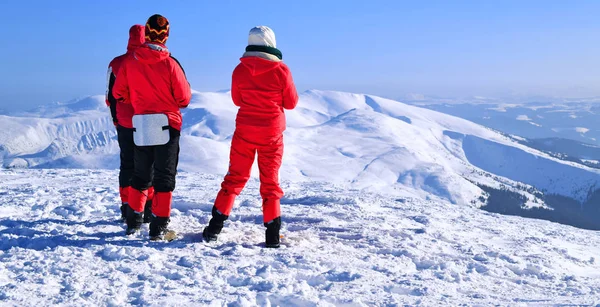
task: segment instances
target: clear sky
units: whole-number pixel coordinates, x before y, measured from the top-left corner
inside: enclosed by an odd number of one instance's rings
[[[2,3],[3,42],[0,51],[0,109],[19,109],[55,101],[64,101],[80,96],[104,93],[107,62],[125,51],[129,27],[136,23],[143,24],[151,14],[160,13],[171,21],[171,34],[167,45],[182,64],[194,89],[204,91],[228,89],[230,82],[230,75],[246,45],[248,29],[257,25],[267,25],[274,29],[281,49],[300,90],[313,89],[339,90],[375,94],[399,99],[410,93],[443,96],[498,96],[512,94],[574,96],[600,95],[600,1],[510,1],[379,1],[375,0],[265,1],[140,1],[108,0],[96,1],[74,0],[47,1],[7,0]]]

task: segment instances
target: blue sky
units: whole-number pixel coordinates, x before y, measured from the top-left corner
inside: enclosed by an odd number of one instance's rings
[[[600,1],[340,1],[113,1],[82,1],[78,0],[44,1],[10,1],[3,2],[4,47],[0,49],[0,109],[16,109],[88,95],[104,93],[106,66],[111,59],[125,51],[129,26],[136,23],[143,24],[150,15],[160,12],[171,21],[171,35],[167,45],[183,65],[194,89],[205,91],[227,89],[230,84],[230,75],[246,45],[248,29],[264,23],[274,29],[285,60],[291,68],[299,90],[326,89],[367,93],[396,98],[412,93],[450,97],[478,95],[486,96],[521,95],[600,96]]]

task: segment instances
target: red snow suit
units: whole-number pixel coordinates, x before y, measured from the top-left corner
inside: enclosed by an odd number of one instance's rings
[[[126,128],[133,129],[132,118],[134,114],[133,108],[131,104],[118,103],[113,94],[113,89],[116,78],[122,63],[126,57],[132,56],[134,50],[144,44],[145,40],[145,27],[141,25],[133,25],[129,31],[129,38],[126,53],[113,59],[109,64],[108,71],[108,86],[106,94],[106,103],[110,108],[112,117],[114,124]],[[121,150],[120,159],[119,192],[122,203],[128,203],[128,199],[130,184],[134,169],[133,164],[133,141],[127,136],[131,136],[130,131],[117,128],[118,137],[120,150]],[[148,200],[152,200],[154,190],[150,190]]]
[[[116,79],[113,93],[117,101],[132,104],[135,115],[142,114],[155,114],[162,113],[168,116],[170,126],[177,130],[181,130],[182,120],[180,109],[187,107],[191,99],[191,90],[182,67],[176,59],[172,57],[166,46],[156,43],[147,43],[133,51],[133,57],[126,58],[121,67]]]
[[[117,75],[113,91],[115,97],[119,103],[128,103],[133,106],[134,114],[166,114],[171,128],[181,131],[182,117],[180,109],[187,107],[191,99],[191,90],[182,67],[176,59],[172,57],[166,46],[158,43],[148,42],[133,51],[133,56],[125,58]],[[172,155],[158,163],[154,163],[154,178],[153,182],[155,191],[153,202],[152,212],[155,216],[166,217],[170,216],[172,193],[174,187],[177,162],[179,151],[179,136],[178,141],[155,147],[161,147],[161,151],[155,151],[154,155]],[[137,146],[134,153],[135,165],[135,170],[129,195],[129,206],[137,212],[142,212],[147,198],[150,197],[147,190],[143,190],[139,185],[147,185],[144,181],[151,177],[143,166],[138,165],[138,156],[143,157]],[[143,159],[151,167],[153,162]],[[142,173],[149,176],[140,177]],[[139,171],[140,167],[144,171]]]
[[[110,62],[108,70],[108,86],[106,94],[106,104],[110,107],[114,123],[126,128],[133,128],[132,122],[132,118],[134,114],[133,108],[131,104],[118,103],[113,94],[113,89],[116,78],[122,63],[125,58],[132,55],[134,50],[144,44],[145,40],[145,27],[141,25],[133,25],[129,31],[129,39],[127,49],[127,53],[115,58]]]
[[[228,216],[231,212],[235,198],[240,193],[250,177],[251,168],[257,153],[261,184],[260,191],[263,202],[263,221],[267,223],[280,216],[280,202],[283,192],[279,185],[279,169],[281,165],[283,153],[283,133],[286,125],[284,109],[294,109],[298,101],[298,97],[289,67],[280,61],[273,61],[257,57],[241,57],[241,62],[233,72],[231,93],[234,104],[240,107],[237,115],[235,132],[232,139],[229,170],[225,178],[215,201],[215,207],[221,213]]]

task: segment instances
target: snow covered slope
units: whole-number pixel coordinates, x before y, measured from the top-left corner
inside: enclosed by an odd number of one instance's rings
[[[593,306],[600,303],[600,237],[597,233],[543,221],[490,214],[472,207],[406,197],[398,198],[367,193],[324,183],[283,183],[287,196],[282,200],[284,246],[278,250],[265,250],[257,180],[252,180],[217,243],[200,243],[200,233],[207,220],[222,176],[180,172],[173,206],[172,227],[181,233],[183,239],[169,243],[148,242],[146,225],[138,237],[124,237],[124,225],[117,221],[119,197],[114,182],[118,172],[101,170],[1,170],[0,177],[0,305],[33,306],[59,305],[78,306],[117,306],[130,305],[179,306],[378,306],[388,305],[431,306]]]
[[[80,100],[75,100],[65,104],[57,104],[45,107],[41,107],[32,111],[14,116],[0,115],[0,157],[5,167],[28,167],[48,164],[53,165],[61,165],[61,159],[65,159],[62,164],[69,167],[78,167],[76,160],[81,159],[86,160],[86,157],[76,157],[82,154],[113,154],[118,151],[118,145],[114,139],[116,134],[112,121],[108,115],[103,96],[91,96]],[[95,166],[114,166],[119,165],[112,163],[108,164],[98,161]],[[63,163],[70,160],[72,163]],[[90,166],[85,163],[81,166]],[[112,160],[107,157],[106,161]]]
[[[517,135],[531,139],[543,138],[563,138],[596,145],[600,145],[600,124],[598,120],[599,106],[600,99],[596,98],[586,99],[563,99],[544,97],[535,97],[524,100],[529,102],[523,102],[523,99],[513,100],[509,98],[505,100],[481,100],[465,101],[461,99],[457,99],[450,101],[434,101],[427,99],[420,101],[411,101],[416,105],[466,119],[503,132]]]
[[[489,129],[460,118],[374,96],[336,92],[309,91],[302,94],[298,109],[287,113],[286,149],[281,178],[295,181],[325,181],[341,184],[351,183],[354,188],[414,197],[443,199],[455,203],[480,205],[486,194],[476,185],[482,184],[494,187],[507,186],[512,189],[523,185],[584,201],[590,191],[598,187],[599,176],[598,171],[574,163],[562,161],[525,146]],[[94,96],[83,100],[49,107],[37,111],[40,118],[6,117],[2,122],[5,128],[0,134],[4,166],[15,166],[116,168],[118,159],[114,131],[101,97]],[[195,93],[192,102],[184,112],[184,121],[180,169],[220,175],[226,173],[230,138],[233,132],[236,110],[228,93]],[[534,204],[537,197],[524,191],[530,199],[530,204]]]

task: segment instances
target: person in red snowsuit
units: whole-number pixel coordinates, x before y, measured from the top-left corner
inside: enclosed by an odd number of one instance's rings
[[[282,54],[276,47],[275,35],[271,29],[265,26],[252,28],[249,35],[249,43],[239,65],[233,71],[231,91],[232,100],[239,109],[236,120],[236,128],[232,139],[230,157],[230,165],[214,204],[210,222],[203,232],[203,236],[206,241],[215,241],[231,211],[235,200],[250,178],[251,168],[257,154],[260,173],[260,193],[263,200],[263,221],[266,228],[266,247],[279,247],[280,242],[279,231],[281,226],[280,199],[284,194],[279,184],[279,174],[283,153],[283,133],[286,127],[284,109],[293,110],[299,100],[289,67],[282,62]]]
[[[134,50],[144,44],[145,40],[145,27],[141,25],[133,25],[129,31],[129,39],[127,47],[127,53],[114,58],[109,64],[107,76],[108,82],[107,81],[106,104],[110,109],[112,118],[117,130],[117,137],[120,150],[120,160],[119,189],[121,201],[121,216],[122,220],[126,220],[126,209],[128,205],[128,196],[134,169],[134,152],[133,129],[132,118],[134,114],[133,108],[131,104],[118,103],[113,94],[113,89],[116,77],[123,61],[127,57],[132,56]],[[150,211],[153,194],[152,186],[149,190],[148,200],[145,205],[144,216],[144,223],[149,223],[150,217]]]
[[[127,234],[135,233],[141,226],[141,214],[148,196],[149,187],[154,186],[155,193],[151,210],[152,216],[149,235],[151,240],[161,240],[166,232],[171,212],[172,192],[175,187],[175,180],[178,164],[180,131],[182,126],[182,117],[180,109],[187,107],[191,99],[191,90],[183,69],[179,63],[171,54],[165,45],[169,34],[169,21],[161,15],[153,15],[148,20],[145,27],[146,43],[134,51],[132,56],[125,59],[117,76],[114,88],[114,96],[121,103],[132,104],[135,116],[164,114],[168,120],[168,126],[162,127],[162,131],[168,130],[168,142],[164,144],[135,146],[134,151],[134,173],[129,194],[129,204],[127,216]],[[140,127],[135,127],[137,133],[141,133]]]

